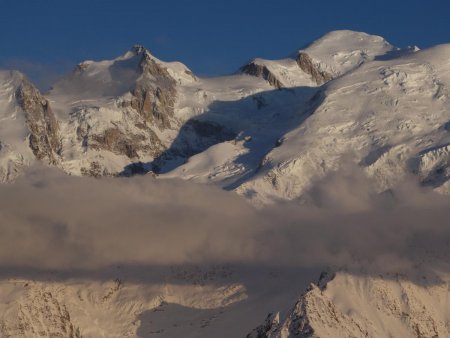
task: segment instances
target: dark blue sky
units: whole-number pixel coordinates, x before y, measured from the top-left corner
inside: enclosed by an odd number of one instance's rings
[[[450,0],[363,1],[347,0],[322,1],[318,0],[303,1],[299,0],[197,0],[159,0],[78,0],[0,0],[0,68],[20,68],[37,81],[47,81],[58,74],[69,70],[77,63],[87,59],[110,59],[123,53],[136,43],[144,44],[155,56],[167,61],[176,60],[182,61],[198,74],[203,75],[231,73],[251,57],[280,58],[329,31],[339,29],[352,29],[384,36],[388,41],[400,47],[414,44],[424,47],[440,43],[450,42]],[[46,80],[38,79],[44,75]]]

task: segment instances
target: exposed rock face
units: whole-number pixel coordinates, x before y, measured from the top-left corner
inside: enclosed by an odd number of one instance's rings
[[[329,81],[333,78],[332,75],[322,70],[316,65],[313,62],[309,55],[303,52],[300,52],[297,57],[296,61],[299,66],[305,73],[309,74],[314,81],[319,85],[320,85]]]
[[[409,163],[413,173],[417,174],[420,177],[422,184],[433,187],[439,187],[450,179],[450,144],[444,144],[446,145],[431,148],[419,153],[416,158],[411,159]]]
[[[279,313],[275,313],[277,314],[268,314],[268,315],[264,323],[256,328],[250,333],[245,337],[247,338],[266,338],[270,336],[271,332],[275,331],[279,326]]]
[[[5,321],[0,321],[0,333],[1,337],[53,337],[81,338],[81,334],[78,328],[73,325],[70,314],[66,306],[62,303],[50,291],[40,290],[28,295],[28,302],[24,304],[20,304],[17,313],[17,322],[13,324]]]
[[[14,148],[7,144],[3,144],[0,140],[0,159],[3,157],[9,159],[5,165],[0,166],[0,182],[6,182],[14,180],[18,176],[19,176],[24,167],[28,166],[27,159],[23,155],[17,152]]]
[[[66,170],[71,172],[84,175],[100,176],[120,174],[125,166],[141,161],[145,163],[160,155],[166,149],[160,138],[162,134],[178,128],[180,124],[174,116],[174,107],[177,95],[176,82],[164,64],[155,58],[142,46],[136,46],[123,56],[103,64],[90,61],[80,64],[70,78],[56,87],[56,98],[61,92],[63,96],[68,92],[76,93],[71,100],[77,103],[66,106],[69,111],[69,122],[64,142],[65,153],[70,154],[82,151],[84,155],[82,159],[75,159],[79,162]],[[84,90],[92,87],[92,92]]]
[[[241,68],[241,72],[242,72],[249,75],[262,78],[267,81],[269,82],[269,84],[279,89],[284,88],[284,86],[282,82],[276,78],[276,76],[272,74],[272,72],[265,65],[261,65],[253,61],[248,64],[244,66]]]
[[[142,77],[138,81],[135,87],[132,91],[134,97],[130,105],[135,109],[143,116],[145,121],[151,124],[156,124],[160,129],[171,128],[170,119],[174,114],[174,107],[176,96],[176,81],[172,78],[167,70],[156,62],[151,56],[143,47],[137,46],[135,49],[137,54],[142,56],[139,66],[142,73]]]
[[[329,81],[334,77],[329,73],[321,69],[319,65],[315,64],[309,55],[301,51],[295,59],[288,59],[280,60],[279,63],[273,66],[278,68],[279,73],[270,67],[274,61],[264,60],[260,61],[257,59],[244,66],[240,69],[242,73],[261,78],[267,81],[270,85],[279,89],[293,86],[289,85],[289,81],[293,82],[292,78],[299,77],[298,73],[302,74],[301,78],[305,78],[310,77],[312,85],[314,83],[320,85]],[[289,64],[291,60],[294,67]]]
[[[142,116],[135,110],[129,107],[118,113],[120,114],[116,121],[111,121],[106,124],[96,118],[101,114],[109,114],[109,110],[102,108],[91,108],[87,109],[82,109],[73,113],[71,117],[70,128],[76,130],[76,143],[81,145],[81,147],[91,154],[99,153],[97,157],[93,155],[91,162],[81,168],[81,175],[100,176],[107,176],[114,175],[115,171],[108,167],[102,160],[101,152],[105,150],[119,156],[125,156],[131,161],[139,160],[144,157],[155,157],[161,154],[165,148],[153,129],[155,127],[151,124],[146,122]],[[121,171],[123,168],[115,169]]]
[[[17,89],[15,94],[17,102],[24,111],[26,115],[26,121],[30,131],[29,142],[30,147],[38,160],[47,160],[50,164],[54,164],[58,163],[61,146],[58,123],[52,111],[48,100],[42,97],[38,90],[27,81],[23,80],[21,84]]]
[[[141,142],[145,140],[145,136],[137,134],[125,135],[119,128],[110,128],[105,130],[102,135],[92,135],[91,140],[91,149],[105,149],[117,154],[124,154],[131,159],[138,157],[138,151],[142,151],[151,150],[149,146]],[[155,134],[149,129],[149,137],[153,144],[160,142]]]
[[[107,168],[104,167],[96,161],[91,161],[88,166],[82,167],[81,166],[80,173],[83,176],[89,176],[97,178],[111,176],[115,176],[114,173],[109,172]]]

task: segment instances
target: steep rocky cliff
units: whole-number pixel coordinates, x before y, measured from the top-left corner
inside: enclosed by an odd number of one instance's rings
[[[131,91],[134,97],[131,101],[131,107],[137,110],[142,116],[147,124],[155,124],[159,129],[171,128],[170,120],[174,115],[174,107],[177,93],[176,88],[176,81],[172,78],[167,69],[160,64],[159,65],[146,49],[140,46],[135,46],[134,51],[137,57],[141,57],[139,64],[139,68],[142,75],[137,79],[135,87]]]
[[[27,80],[23,74],[17,72],[0,71],[0,78],[0,181],[10,181],[15,179],[23,169],[31,164],[37,159],[47,164],[56,165],[60,164],[61,138],[59,124],[51,108],[49,101]]]
[[[315,65],[312,60],[307,53],[300,52],[297,57],[296,61],[299,66],[305,73],[310,75],[312,79],[317,85],[321,85],[331,80],[333,76],[325,71],[321,70],[318,65]]]
[[[285,86],[268,68],[266,65],[257,63],[256,61],[252,61],[241,68],[241,72],[252,76],[259,77],[265,80],[272,86],[279,89],[284,88]]]
[[[61,138],[58,123],[48,100],[43,97],[37,89],[26,80],[24,78],[17,89],[15,94],[17,102],[24,112],[27,125],[30,131],[29,142],[30,147],[38,160],[44,160],[52,164],[57,164],[59,161],[59,155],[61,151]]]
[[[115,175],[121,173],[127,165],[138,161],[148,162],[162,153],[167,143],[161,140],[168,131],[178,129],[180,124],[174,117],[174,107],[177,95],[176,80],[170,75],[166,65],[155,58],[142,46],[135,46],[123,56],[111,61],[93,62],[89,61],[81,64],[76,68],[75,72],[55,85],[49,96],[58,103],[57,113],[60,119],[65,121],[62,157],[65,170],[73,173],[95,175]]]

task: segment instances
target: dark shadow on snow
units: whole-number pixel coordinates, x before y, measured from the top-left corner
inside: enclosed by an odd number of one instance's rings
[[[159,174],[164,174],[187,162],[191,156],[198,154],[219,143],[230,141],[243,141],[248,151],[234,160],[237,165],[241,165],[247,169],[241,176],[241,180],[257,171],[265,155],[275,147],[280,146],[283,142],[282,137],[291,130],[300,126],[314,111],[322,102],[324,97],[322,87],[298,87],[289,89],[272,90],[251,95],[236,101],[216,101],[212,102],[205,113],[190,119],[181,127],[176,138],[166,150],[151,162],[145,163],[140,161],[127,165],[119,175],[124,176],[130,176],[152,172]],[[227,189],[231,189],[240,182],[232,182]]]

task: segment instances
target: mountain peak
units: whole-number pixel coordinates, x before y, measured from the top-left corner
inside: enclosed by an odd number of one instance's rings
[[[372,35],[364,32],[349,30],[335,30],[327,33],[310,43],[306,48],[311,47],[318,44],[341,43],[351,44],[372,43],[384,43],[390,45],[383,37],[376,35]]]
[[[357,67],[363,63],[374,59],[374,58],[396,50],[398,49],[392,45],[380,36],[367,34],[367,33],[348,30],[336,30],[328,33],[298,51],[296,55],[307,54],[314,64],[320,65],[321,70],[328,73],[333,77],[339,76]]]
[[[115,60],[123,60],[130,59],[136,57],[141,57],[147,59],[151,59],[149,58],[155,59],[155,57],[151,54],[149,50],[142,45],[138,44],[135,44],[124,54]]]
[[[150,54],[148,50],[142,45],[138,44],[134,44],[130,50],[133,54],[138,55],[146,53]]]

